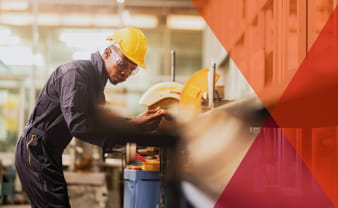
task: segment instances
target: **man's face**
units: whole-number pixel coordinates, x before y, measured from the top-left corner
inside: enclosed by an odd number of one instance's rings
[[[110,82],[115,85],[126,80],[129,76],[135,73],[137,69],[137,65],[124,56],[121,51],[117,48],[111,47],[112,52],[109,58],[111,59],[112,63],[111,69],[108,69],[107,71]]]

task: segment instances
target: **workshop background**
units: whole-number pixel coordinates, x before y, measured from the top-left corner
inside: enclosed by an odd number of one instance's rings
[[[19,203],[28,203],[22,192],[18,178],[13,181],[14,175],[14,152],[16,142],[35,103],[35,99],[52,71],[59,65],[75,59],[88,59],[93,52],[102,50],[109,44],[106,40],[116,29],[125,26],[132,26],[140,28],[147,35],[149,45],[146,58],[147,69],[138,72],[137,76],[130,77],[127,82],[114,86],[108,82],[105,92],[110,107],[117,113],[123,116],[135,116],[147,109],[139,104],[139,100],[144,92],[154,84],[163,81],[171,81],[170,60],[170,51],[175,50],[177,55],[176,62],[176,81],[183,84],[194,72],[204,67],[211,65],[211,58],[222,59],[226,54],[190,0],[99,0],[78,0],[74,1],[62,0],[0,0],[0,158],[2,167],[9,170],[3,172],[12,177],[10,181],[1,183],[3,187],[0,204]],[[68,173],[77,171],[76,164],[80,161],[92,161],[91,167],[87,171],[92,173],[84,176],[73,174],[66,175],[67,180],[70,185],[69,192],[71,203],[74,207],[119,207],[121,200],[119,186],[121,160],[118,156],[102,165],[100,148],[82,142],[73,140],[63,155],[64,168]],[[84,184],[80,187],[75,185],[70,184]],[[106,181],[106,174],[111,177]]]
[[[233,31],[233,35],[228,43],[229,51],[225,50],[196,8],[206,6],[208,1],[173,0],[0,0],[0,183],[0,207],[14,207],[16,203],[20,207],[30,207],[16,175],[14,167],[14,155],[15,145],[34,106],[36,98],[51,72],[59,65],[75,59],[88,59],[90,54],[107,46],[106,37],[122,26],[140,27],[147,37],[149,45],[146,59],[147,69],[141,71],[124,83],[114,86],[108,83],[105,92],[109,107],[122,116],[135,116],[147,109],[138,103],[144,92],[157,83],[171,80],[171,49],[176,51],[176,68],[175,81],[183,84],[196,72],[204,68],[211,68],[214,62],[220,77],[218,81],[220,99],[228,101],[238,100],[255,93],[247,81],[251,79],[256,83],[255,90],[272,85],[276,85],[293,76],[335,8],[338,0],[243,0],[231,1],[232,9],[227,19],[220,19],[220,23],[229,24]],[[121,155],[113,154],[103,162],[100,148],[73,139],[63,156],[63,164],[69,188],[70,201],[73,207],[98,207],[117,208],[122,207],[123,195],[121,191]],[[326,176],[331,185],[328,189],[334,199],[337,195],[338,171],[336,165],[338,152],[334,147],[338,137],[338,127],[333,126],[323,129],[288,128],[296,149],[312,149],[312,152],[304,152],[303,157],[310,157],[314,174],[326,174],[329,167],[335,169]],[[287,168],[283,163],[284,142],[278,141],[273,144],[278,152],[278,181],[256,181],[262,186],[273,183],[278,187],[288,176]],[[297,171],[293,180],[282,186],[297,191],[303,181]],[[296,157],[293,164],[296,169],[301,167],[302,160]],[[311,142],[301,142],[304,134],[312,136]],[[270,131],[266,129],[266,134],[278,134],[278,127]],[[246,68],[246,77],[242,75],[238,68]],[[326,163],[320,163],[319,156],[326,159]],[[276,171],[267,167],[264,171]],[[236,57],[235,63],[229,56]],[[264,34],[259,39],[256,34]]]

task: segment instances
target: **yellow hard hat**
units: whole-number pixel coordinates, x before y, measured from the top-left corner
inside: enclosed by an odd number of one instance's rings
[[[146,56],[147,44],[147,39],[142,31],[136,28],[131,27],[127,27],[116,31],[113,35],[108,37],[107,40],[111,41],[115,41],[118,45],[122,53],[130,60],[139,66],[145,69],[146,67],[144,62],[145,54]]]

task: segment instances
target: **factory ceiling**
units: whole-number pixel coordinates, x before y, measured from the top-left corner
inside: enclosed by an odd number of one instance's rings
[[[11,11],[15,12],[24,11],[29,11],[33,10],[33,6],[36,2],[38,4],[39,12],[83,12],[117,12],[118,8],[122,7],[127,10],[144,13],[159,14],[171,13],[190,14],[198,14],[194,6],[190,0],[123,0],[75,0],[70,1],[68,0],[0,0],[0,10],[5,11]]]
[[[138,19],[140,22],[140,15],[151,15],[152,20],[147,21],[156,21],[156,24],[151,24],[155,27],[165,26],[167,21],[168,15],[188,15],[199,16],[198,12],[190,0],[106,0],[71,0],[73,1],[65,0],[0,0],[0,22],[4,25],[31,25],[34,21],[34,14],[38,15],[38,24],[44,26],[77,26],[77,23],[72,23],[68,24],[67,20],[69,20],[75,16],[78,16],[77,19],[71,22],[78,22],[78,26],[86,26],[90,25],[99,27],[116,25],[116,22],[123,22],[126,17],[133,20]],[[115,21],[108,22],[108,19],[115,19]],[[90,23],[83,24],[86,20]],[[15,21],[15,19],[20,19],[20,21]],[[67,16],[72,15],[72,17]]]

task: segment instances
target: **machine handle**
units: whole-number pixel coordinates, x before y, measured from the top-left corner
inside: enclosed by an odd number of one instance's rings
[[[136,156],[136,158],[143,162],[147,162],[147,160],[139,154],[138,153],[134,153],[134,156]]]

